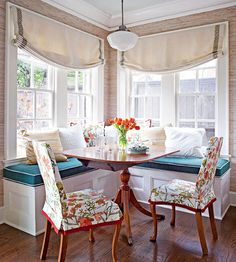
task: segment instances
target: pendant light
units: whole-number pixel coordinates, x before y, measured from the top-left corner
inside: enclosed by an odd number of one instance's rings
[[[132,48],[136,45],[138,38],[138,36],[134,33],[130,32],[124,24],[124,17],[123,4],[123,0],[121,0],[122,18],[122,24],[117,31],[113,32],[112,33],[108,35],[107,39],[111,47],[120,51],[126,51]]]

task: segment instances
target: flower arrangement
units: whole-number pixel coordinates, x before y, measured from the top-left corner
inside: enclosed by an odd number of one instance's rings
[[[133,118],[125,118],[127,119],[117,118],[117,117],[113,119],[109,119],[108,122],[111,124],[118,130],[119,134],[119,147],[121,150],[125,150],[127,146],[127,136],[126,136],[128,131],[133,129],[138,130],[140,129],[140,126],[137,125],[135,119]]]
[[[83,131],[84,137],[88,147],[92,147],[95,146],[95,141],[98,136],[102,134],[103,134],[103,124],[98,124],[96,125],[89,125],[85,127]]]

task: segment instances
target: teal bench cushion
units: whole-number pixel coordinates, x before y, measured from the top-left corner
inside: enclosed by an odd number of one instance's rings
[[[16,164],[11,166],[5,167],[3,171],[3,177],[10,180],[20,183],[35,187],[43,184],[42,176],[41,175],[37,164],[35,165],[31,165],[23,163],[19,163],[21,164]],[[57,162],[60,173],[62,179],[70,177],[74,175],[83,173],[89,171],[93,170],[95,169],[84,166],[83,165],[78,159],[74,158],[67,158],[69,159],[65,162]]]
[[[202,160],[201,158],[189,157],[188,158],[184,157],[162,157],[146,163],[140,164],[138,166],[157,169],[174,171],[186,173],[193,173],[198,174],[201,164]],[[222,176],[226,171],[230,169],[230,161],[225,159],[220,158],[218,161],[217,165],[216,176]]]

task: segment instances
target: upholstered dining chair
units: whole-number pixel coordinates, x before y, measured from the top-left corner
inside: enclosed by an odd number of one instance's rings
[[[223,138],[212,137],[209,141],[205,156],[203,160],[195,183],[177,179],[175,179],[152,190],[149,201],[153,219],[154,227],[154,232],[150,239],[152,241],[156,241],[157,233],[157,226],[156,205],[172,205],[172,214],[171,225],[175,226],[175,207],[178,206],[195,212],[196,219],[199,237],[204,256],[208,254],[208,250],[206,242],[202,218],[202,213],[208,208],[213,237],[216,241],[217,237],[218,239],[214,216],[213,204],[216,200],[213,188],[213,183],[220,151],[222,146]]]
[[[53,152],[48,144],[40,142],[33,142],[34,149],[41,174],[44,182],[46,194],[46,200],[43,208],[42,213],[46,218],[46,224],[43,243],[40,257],[43,261],[46,257],[51,230],[52,226],[54,230],[60,237],[60,247],[58,259],[59,262],[65,261],[68,237],[69,234],[84,230],[89,230],[89,241],[94,241],[93,233],[92,229],[101,226],[115,225],[115,231],[113,236],[112,249],[112,256],[113,262],[117,261],[116,251],[116,247],[119,235],[122,219],[122,214],[117,204],[108,199],[103,195],[91,189],[83,190],[71,193],[66,193],[60,176]]]

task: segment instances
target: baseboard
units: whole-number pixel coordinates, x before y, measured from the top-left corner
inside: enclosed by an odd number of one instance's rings
[[[4,206],[2,207],[0,207],[0,224],[3,224],[5,222],[4,215]]]
[[[33,236],[37,236],[37,233],[31,231],[25,228],[26,227],[22,227],[20,226],[15,224],[8,221],[5,221],[4,223],[10,226],[26,233]],[[39,235],[40,233],[41,232],[38,233]]]
[[[232,206],[236,206],[236,192],[234,192],[230,191],[230,205]]]

